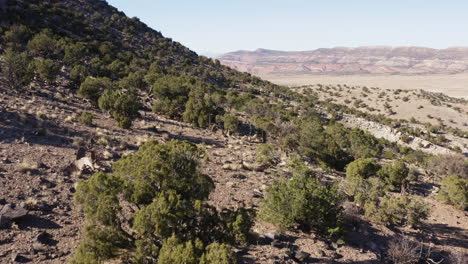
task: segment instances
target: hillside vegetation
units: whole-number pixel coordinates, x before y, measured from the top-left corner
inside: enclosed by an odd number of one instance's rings
[[[376,121],[379,117],[328,101],[323,101],[307,87],[295,90],[275,85],[246,73],[242,73],[221,65],[219,61],[200,56],[102,1],[95,0],[29,1],[6,1],[0,31],[0,93],[1,160],[0,177],[0,250],[2,259],[51,263],[273,263],[309,263],[313,261],[416,263],[420,261],[439,261],[451,258],[461,260],[466,252],[466,236],[455,234],[448,240],[446,235],[455,230],[466,231],[468,220],[466,216],[468,162],[455,146],[439,144],[448,150],[447,155],[433,155],[400,143],[377,137],[358,127],[350,128],[340,122],[346,114]],[[398,120],[379,120],[393,126]],[[450,209],[451,215],[438,215]],[[464,130],[453,130],[465,137]]]

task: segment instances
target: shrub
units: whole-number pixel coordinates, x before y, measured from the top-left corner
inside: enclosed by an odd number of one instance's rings
[[[453,175],[458,175],[467,179],[468,171],[468,162],[463,155],[437,155],[439,156],[434,156],[428,159],[427,164],[427,169],[431,172],[435,174],[436,176],[441,177]]]
[[[364,206],[368,203],[375,203],[378,199],[384,195],[385,183],[380,179],[376,177],[371,177],[367,179],[360,177],[347,177],[344,181],[342,188],[343,193],[353,200],[356,204],[360,206]]]
[[[63,60],[65,64],[70,65],[76,65],[80,63],[87,52],[85,44],[81,42],[77,42],[79,43],[67,43],[64,50],[64,56]]]
[[[458,208],[465,211],[468,207],[468,179],[464,179],[456,175],[452,175],[445,178],[441,181],[441,188],[438,194],[438,199],[445,202],[452,204]]]
[[[11,49],[7,49],[3,57],[5,62],[2,72],[4,76],[7,86],[11,89],[17,89],[22,88],[29,84],[32,80],[34,76],[34,68],[33,59],[25,53],[21,53],[15,52]]]
[[[339,231],[341,210],[340,204],[341,198],[334,186],[327,186],[323,184],[309,171],[302,173],[297,173],[291,180],[278,180],[269,188],[265,198],[260,205],[259,216],[262,220],[275,224],[282,228],[291,228],[297,226],[304,230],[316,229],[326,234],[332,235]]]
[[[113,85],[110,79],[106,78],[97,78],[87,77],[81,85],[78,91],[78,95],[82,96],[82,97],[90,100],[93,105],[97,106],[98,104],[98,100],[101,95],[102,91],[113,88]]]
[[[163,145],[155,141],[147,141],[136,153],[124,157],[113,164],[113,174],[98,172],[88,179],[79,183],[75,196],[76,202],[82,206],[88,224],[84,239],[74,256],[72,263],[101,263],[105,260],[114,257],[119,252],[130,252],[134,249],[135,254],[131,256],[136,263],[199,263],[203,255],[206,262],[228,259],[230,247],[222,245],[240,243],[248,234],[252,225],[251,215],[242,208],[234,211],[226,209],[221,214],[213,207],[205,203],[210,193],[214,188],[214,184],[210,177],[200,172],[199,159],[206,154],[192,143],[178,141],[171,141]]]
[[[142,107],[136,95],[132,93],[123,93],[119,90],[114,91],[107,89],[99,99],[98,102],[100,109],[110,112],[111,116],[118,122],[119,127],[127,129],[131,127],[133,120],[139,117],[139,109]]]
[[[414,264],[419,262],[420,245],[407,239],[395,239],[389,242],[389,246],[387,252],[388,258],[395,264]]]
[[[408,183],[408,179],[409,169],[403,161],[397,160],[392,164],[388,164],[382,167],[378,174],[382,179],[386,181],[388,189],[394,191],[399,189],[404,186]]]
[[[71,86],[75,88],[79,88],[82,83],[86,78],[88,74],[88,71],[86,67],[82,65],[76,64],[78,65],[74,65],[72,69],[70,70],[70,74]]]
[[[169,116],[171,118],[180,118],[185,110],[185,105],[188,99],[188,95],[193,84],[194,80],[187,78],[180,78],[172,76],[166,76],[166,77],[155,80],[152,89],[152,93],[156,100],[153,106],[153,111],[159,113]]]
[[[367,203],[365,206],[365,215],[375,222],[387,225],[408,225],[413,226],[418,225],[421,221],[429,216],[429,208],[422,200],[415,196],[410,197],[406,196],[394,197],[396,196],[384,196],[379,202],[371,203]]]
[[[198,264],[198,258],[196,254],[197,249],[195,248],[196,246],[190,241],[184,243],[179,241],[176,236],[172,236],[164,241],[159,253],[158,260],[157,264]]]
[[[218,106],[214,100],[213,90],[209,87],[203,86],[194,86],[189,95],[188,101],[186,102],[185,109],[183,116],[183,120],[190,123],[196,127],[206,127],[210,125],[215,122],[217,116],[223,114],[224,110]]]
[[[355,128],[350,130],[346,138],[349,142],[346,147],[353,157],[358,158],[370,158],[378,156],[382,152],[382,147],[379,141],[373,136],[367,132],[357,128]]]
[[[144,74],[141,72],[131,72],[129,75],[124,78],[119,82],[119,86],[126,89],[142,89],[146,87],[147,85],[145,81],[144,80]]]
[[[256,153],[256,161],[262,165],[274,165],[274,164],[278,163],[280,157],[278,155],[274,145],[272,144],[260,144],[257,146]]]
[[[27,43],[32,34],[31,30],[26,26],[24,25],[12,25],[9,30],[5,32],[3,38],[6,43],[7,41],[7,46],[15,50],[20,50],[20,49],[23,45]]]
[[[301,120],[301,124],[298,138],[299,152],[303,155],[314,160],[316,160],[325,165],[340,170],[342,170],[352,159],[338,144],[335,137],[326,133],[319,119],[317,118],[311,118],[306,120]]]
[[[81,115],[79,120],[80,122],[80,123],[90,126],[94,125],[93,124],[93,119],[94,117],[92,113],[88,111],[84,111]]]
[[[372,158],[368,158],[366,159],[358,159],[348,164],[346,168],[346,176],[349,177],[358,177],[366,179],[367,178],[373,175],[376,175],[377,171],[381,168],[379,164]]]
[[[233,114],[224,114],[221,119],[223,126],[224,129],[229,133],[235,133],[238,131],[240,124],[240,122],[238,118]]]
[[[42,80],[51,83],[55,82],[56,77],[60,70],[60,64],[50,59],[36,59],[35,62],[35,67],[37,72]]]
[[[47,58],[59,53],[60,51],[57,41],[54,39],[51,32],[47,30],[46,30],[39,33],[37,34],[29,41],[28,46],[29,50],[33,53]]]
[[[215,242],[207,246],[206,251],[202,256],[200,262],[200,264],[232,264],[237,263],[236,257],[229,245],[224,244],[220,244]]]

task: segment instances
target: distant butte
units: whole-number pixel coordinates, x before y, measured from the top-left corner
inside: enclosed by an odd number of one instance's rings
[[[390,74],[415,75],[438,74],[454,74],[468,71],[468,47],[453,47],[445,49],[436,49],[421,47],[368,46],[353,48],[342,47],[328,48],[322,48],[310,51],[281,51],[262,49],[258,49],[254,51],[238,51],[224,54],[218,57],[222,64],[238,70],[252,73],[259,76],[276,74],[281,75],[309,74],[313,75],[324,74],[336,75],[357,74]]]

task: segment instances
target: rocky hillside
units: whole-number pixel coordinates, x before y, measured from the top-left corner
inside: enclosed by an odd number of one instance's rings
[[[223,64],[238,70],[251,73],[260,76],[275,74],[281,75],[294,74],[415,74],[453,74],[468,71],[468,47],[455,47],[440,50],[420,47],[395,47],[377,46],[375,47],[366,47],[348,48],[344,47],[328,48],[323,48],[311,51],[291,52],[258,49],[254,51],[239,51],[225,54],[217,57]]]
[[[0,2],[0,126],[0,263],[157,263],[161,264],[178,263],[202,264],[273,263],[465,263],[468,223],[466,195],[468,168],[465,155],[466,146],[457,146],[446,134],[466,138],[466,132],[442,122],[436,126],[395,119],[383,114],[399,110],[395,102],[404,94],[382,95],[363,87],[281,87],[224,66],[217,61],[202,57],[100,0],[66,0],[60,1],[10,0]],[[374,109],[355,99],[355,109],[339,102],[349,89],[360,95],[388,101],[388,109]],[[459,114],[466,111],[462,103],[440,95],[431,99],[438,105],[449,106]],[[390,131],[393,137],[377,135],[375,129]],[[418,99],[405,94],[406,102]],[[317,89],[331,94],[326,98]]]

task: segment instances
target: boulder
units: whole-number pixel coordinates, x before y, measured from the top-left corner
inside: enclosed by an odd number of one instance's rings
[[[28,210],[24,208],[20,207],[15,207],[14,204],[6,204],[2,209],[0,212],[0,228],[8,228],[10,225],[12,221],[16,220],[25,216],[28,214]]]
[[[292,252],[292,256],[293,260],[294,260],[301,263],[308,259],[310,256],[310,254],[299,250]]]

